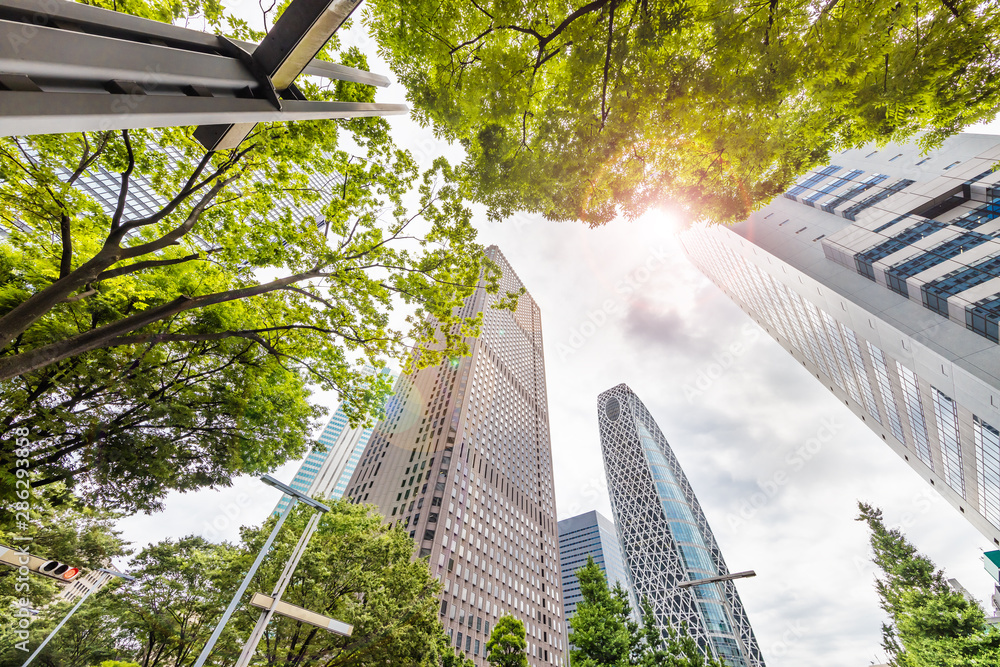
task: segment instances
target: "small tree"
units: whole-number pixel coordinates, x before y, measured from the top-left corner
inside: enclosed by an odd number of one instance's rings
[[[633,642],[633,665],[640,667],[727,667],[726,663],[704,652],[693,637],[689,634],[686,624],[682,624],[679,629],[670,625],[667,629],[667,638],[663,638],[648,600],[644,599],[642,605],[642,617],[643,623]]]
[[[440,667],[475,667],[474,661],[467,657],[459,650],[450,645],[450,640],[447,635],[442,634],[443,640],[439,649],[440,661]]]
[[[642,626],[634,622],[627,594],[619,582],[609,590],[604,573],[589,555],[587,564],[577,572],[583,598],[579,603],[570,624],[571,664],[575,667],[724,667],[724,663],[704,653],[683,624],[679,630],[669,626],[667,638],[663,638],[651,606],[647,599],[642,601]]]
[[[627,594],[620,584],[616,584],[614,589],[609,589],[604,573],[589,554],[586,565],[576,572],[580,584],[583,600],[579,602],[570,623],[571,662],[575,667],[622,666],[628,665],[629,656],[637,631],[637,625],[631,617],[631,610]]]
[[[857,520],[866,522],[871,532],[870,542],[874,553],[873,560],[884,576],[875,580],[882,609],[889,614],[890,622],[883,625],[883,647],[890,656],[890,664],[897,667],[1000,665],[1000,630],[986,625],[984,612],[980,606],[949,587],[941,570],[936,570],[934,563],[915,548],[898,529],[889,529],[884,524],[881,510],[859,502],[860,515]]]
[[[505,615],[497,621],[486,645],[487,658],[490,664],[496,667],[527,667],[527,647],[525,626],[521,621],[509,615]]]
[[[134,582],[110,587],[96,600],[127,633],[126,651],[144,667],[170,667],[190,665],[212,632],[236,585],[235,577],[227,577],[227,567],[237,555],[237,549],[228,544],[213,544],[198,536],[190,536],[175,540],[166,540],[146,546],[131,563],[130,572],[135,578]],[[221,642],[221,646],[236,646],[232,628],[227,626]]]

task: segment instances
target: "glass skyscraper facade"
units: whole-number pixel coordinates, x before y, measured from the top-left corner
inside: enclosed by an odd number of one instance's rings
[[[582,598],[576,572],[587,563],[588,556],[592,558],[604,573],[610,589],[618,582],[628,594],[633,611],[638,608],[629,584],[615,524],[596,510],[558,521],[560,562],[562,574],[562,587],[566,620],[570,625],[577,604]]]
[[[289,486],[311,497],[318,495],[335,500],[343,497],[350,479],[354,472],[375,427],[350,427],[349,420],[339,405],[317,439],[317,445],[307,455]],[[274,514],[280,514],[285,510],[291,498],[284,494],[275,507]],[[386,401],[385,412],[390,413],[398,402],[393,395]],[[382,369],[382,374],[393,374],[387,369]]]
[[[377,426],[348,487],[347,495],[357,502],[374,503],[389,522],[404,527],[417,544],[417,557],[427,558],[432,572],[442,583],[439,617],[452,643],[480,667],[487,667],[485,646],[499,617],[509,613],[526,624],[528,664],[534,667],[563,664],[565,632],[540,310],[528,292],[520,295],[515,312],[492,307],[507,293],[520,291],[524,286],[497,247],[489,247],[487,254],[502,270],[499,295],[488,294],[482,285],[465,301],[462,316],[482,315],[481,336],[468,340],[471,354],[401,376],[397,384],[398,403]]]
[[[695,494],[666,439],[643,403],[627,385],[621,384],[598,396],[598,416],[602,451],[612,507],[628,574],[635,596],[649,601],[661,632],[665,637],[668,628],[685,624],[701,649],[718,657],[732,667],[763,667],[764,660],[733,581],[681,588],[677,584],[730,574],[725,561]]]
[[[1000,354],[997,345],[997,324],[1000,319],[1000,155],[1000,137],[964,134],[951,138],[927,155],[914,146],[900,145],[846,151],[834,156],[834,163],[810,173],[781,197],[734,227],[695,228],[680,237],[692,261],[989,539],[1000,546]]]

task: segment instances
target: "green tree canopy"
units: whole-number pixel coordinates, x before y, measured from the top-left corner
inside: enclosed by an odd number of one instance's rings
[[[873,561],[883,574],[875,583],[882,608],[889,616],[889,624],[883,624],[883,648],[888,652],[892,667],[968,667],[1000,664],[1000,629],[986,625],[984,612],[978,603],[969,600],[948,585],[942,571],[916,549],[899,530],[885,527],[881,510],[860,502],[858,520],[866,523],[871,531],[870,541],[873,552]]]
[[[901,4],[893,0],[736,0],[593,0],[588,2],[516,0],[368,0],[365,15],[386,59],[408,91],[417,120],[464,144],[474,195],[500,217],[522,207],[553,219],[602,224],[621,214],[631,218],[662,202],[685,206],[693,217],[723,221],[739,219],[787,187],[796,175],[828,159],[829,151],[873,140],[903,139],[926,129],[925,146],[976,122],[991,119],[998,108],[997,0],[948,0],[938,3]]]
[[[332,664],[354,667],[472,667],[470,662],[451,648],[437,615],[440,584],[433,578],[425,560],[413,560],[414,544],[402,527],[391,528],[369,507],[342,500],[330,503],[331,511],[324,514],[283,596],[283,600],[353,625],[353,635],[345,637],[276,615],[251,664],[323,667]],[[79,624],[65,627],[41,656],[55,667],[65,655],[82,656],[71,667],[88,667],[102,659],[132,660],[142,667],[190,667],[199,654],[244,575],[277,520],[273,515],[260,526],[243,528],[240,544],[213,544],[196,535],[149,545],[133,559],[128,570],[136,581],[111,583],[87,601],[78,613]],[[232,666],[261,611],[247,604],[255,592],[270,593],[313,510],[300,505],[289,516],[237,610],[209,658],[212,667]],[[51,627],[65,608],[45,612],[42,627]],[[33,630],[34,647],[45,636]],[[3,657],[16,656],[25,659],[21,652],[9,651]],[[106,629],[99,639],[92,628]]]
[[[570,628],[569,638],[571,663],[578,667],[624,667],[630,664],[631,654],[638,628],[631,616],[632,612],[627,594],[620,584],[609,590],[603,570],[596,563],[589,554],[585,566],[575,572],[580,584],[582,600],[578,602],[575,613],[569,622]]]
[[[122,634],[114,618],[105,613],[98,605],[88,601],[67,622],[53,638],[32,664],[41,667],[92,667],[118,656],[116,645]],[[76,601],[57,601],[47,607],[31,622],[28,640],[22,645],[28,652],[5,642],[0,647],[0,667],[20,667],[74,605]]]
[[[510,615],[505,615],[498,619],[486,644],[485,649],[488,662],[495,667],[528,667],[526,632],[523,622]]]
[[[231,572],[232,564],[239,556],[239,550],[231,544],[212,544],[201,537],[189,536],[176,540],[167,540],[147,546],[130,563],[129,574],[136,578],[134,582],[120,583],[103,590],[94,605],[100,605],[124,632],[118,646],[122,653],[132,658],[143,667],[179,667],[191,664],[207,641],[238,583]],[[228,626],[217,645],[232,652],[238,641],[234,629]]]
[[[106,566],[114,559],[131,553],[126,542],[114,525],[121,515],[87,507],[69,493],[63,485],[52,485],[22,513],[18,515],[16,506],[5,507],[0,524],[0,545],[17,548],[24,546],[30,554],[41,558],[55,560],[87,570]],[[14,601],[27,600],[33,608],[40,608],[49,603],[61,589],[48,577],[32,574],[25,587],[15,568],[0,564],[0,616],[4,631],[12,626],[8,622]],[[0,641],[0,647],[6,643],[6,638]]]
[[[725,667],[724,663],[714,657],[706,655],[684,626],[679,629],[667,627],[667,636],[663,637],[652,608],[647,599],[642,601],[641,611],[642,625],[633,620],[628,595],[619,582],[610,590],[603,571],[589,555],[587,563],[576,572],[580,585],[582,599],[577,604],[576,611],[570,622],[571,664],[577,667]]]
[[[447,647],[439,643],[443,632],[438,617],[440,584],[431,576],[426,559],[414,560],[414,543],[402,526],[390,527],[370,507],[341,500],[330,503],[331,511],[323,516],[283,596],[283,600],[353,625],[353,635],[345,638],[283,617],[275,617],[257,652],[264,664],[289,664],[301,659],[300,665],[345,664],[360,667],[383,665],[436,665],[442,651],[447,656]],[[300,505],[293,511],[250,589],[270,593],[313,510]],[[260,528],[243,530],[243,555],[234,564],[234,574],[242,576],[276,521],[273,517]],[[245,606],[234,616],[233,625],[242,636],[248,636],[261,610]]]
[[[0,398],[0,438],[29,431],[28,465],[35,489],[64,480],[92,502],[130,511],[157,509],[165,492],[228,483],[234,473],[263,473],[303,453],[319,410],[309,404],[310,385],[337,391],[354,423],[372,420],[390,387],[387,378],[362,371],[399,358],[424,366],[467,351],[463,336],[477,332],[479,321],[455,313],[482,277],[496,291],[498,273],[484,254],[451,167],[441,159],[422,174],[410,154],[394,147],[384,119],[261,124],[238,149],[207,154],[187,128],[0,138]],[[157,1],[116,3],[118,8],[163,20],[199,16],[243,39],[261,37],[208,1],[179,3]],[[372,87],[342,83],[324,88],[308,80],[299,85],[312,99],[372,101]],[[321,57],[366,69],[364,56],[331,40]],[[6,448],[0,465],[2,497],[13,496],[14,458]],[[343,132],[361,152],[355,155],[340,145]],[[84,184],[88,174],[101,182],[94,190]],[[156,196],[135,198],[140,184]]]
[[[64,485],[51,485],[23,511],[12,505],[5,507],[0,524],[0,546],[26,549],[29,554],[48,560],[55,560],[80,568],[84,577],[88,570],[108,566],[114,559],[132,553],[114,525],[120,515],[87,507],[69,493]],[[72,605],[57,601],[55,596],[63,590],[54,580],[31,572],[26,577],[19,575],[18,569],[5,564],[0,566],[0,667],[22,664],[28,655],[15,647],[34,649]],[[42,664],[88,667],[101,659],[114,655],[114,628],[98,615],[83,614],[72,620],[73,640],[55,645],[51,662]],[[33,610],[46,609],[46,613],[39,617],[27,615],[24,605]],[[107,630],[113,638],[106,642],[95,639]],[[29,628],[20,627],[20,620],[32,618]],[[20,634],[15,630],[27,630],[27,635]]]

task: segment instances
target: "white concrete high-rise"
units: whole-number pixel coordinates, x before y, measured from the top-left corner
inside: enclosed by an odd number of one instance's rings
[[[734,227],[692,228],[680,237],[692,261],[989,539],[1000,545],[1000,352],[997,348],[1000,294],[1000,137],[965,134],[947,139],[941,147],[923,155],[914,144],[844,151],[834,156],[832,164],[809,173],[785,194]]]
[[[482,285],[465,301],[462,316],[483,315],[481,336],[469,340],[470,354],[400,377],[396,391],[399,402],[377,426],[346,492],[355,502],[374,503],[389,522],[405,527],[416,542],[417,556],[428,559],[432,573],[444,584],[439,616],[454,645],[481,667],[487,667],[485,647],[492,628],[503,614],[511,614],[526,624],[528,663],[533,667],[563,664],[565,633],[540,310],[528,292],[520,295],[515,312],[493,307],[505,293],[521,291],[523,285],[497,247],[490,247],[487,254],[502,270],[499,295],[489,295]]]

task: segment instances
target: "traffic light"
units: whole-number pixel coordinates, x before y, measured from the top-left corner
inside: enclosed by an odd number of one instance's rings
[[[34,572],[64,582],[74,581],[81,573],[80,568],[62,563],[58,561],[50,560],[35,556],[19,549],[14,549],[0,544],[0,563],[23,570],[24,576],[27,577],[29,571]]]
[[[39,573],[64,581],[71,581],[77,577],[80,573],[80,569],[57,561],[50,560],[44,562],[38,569]]]

